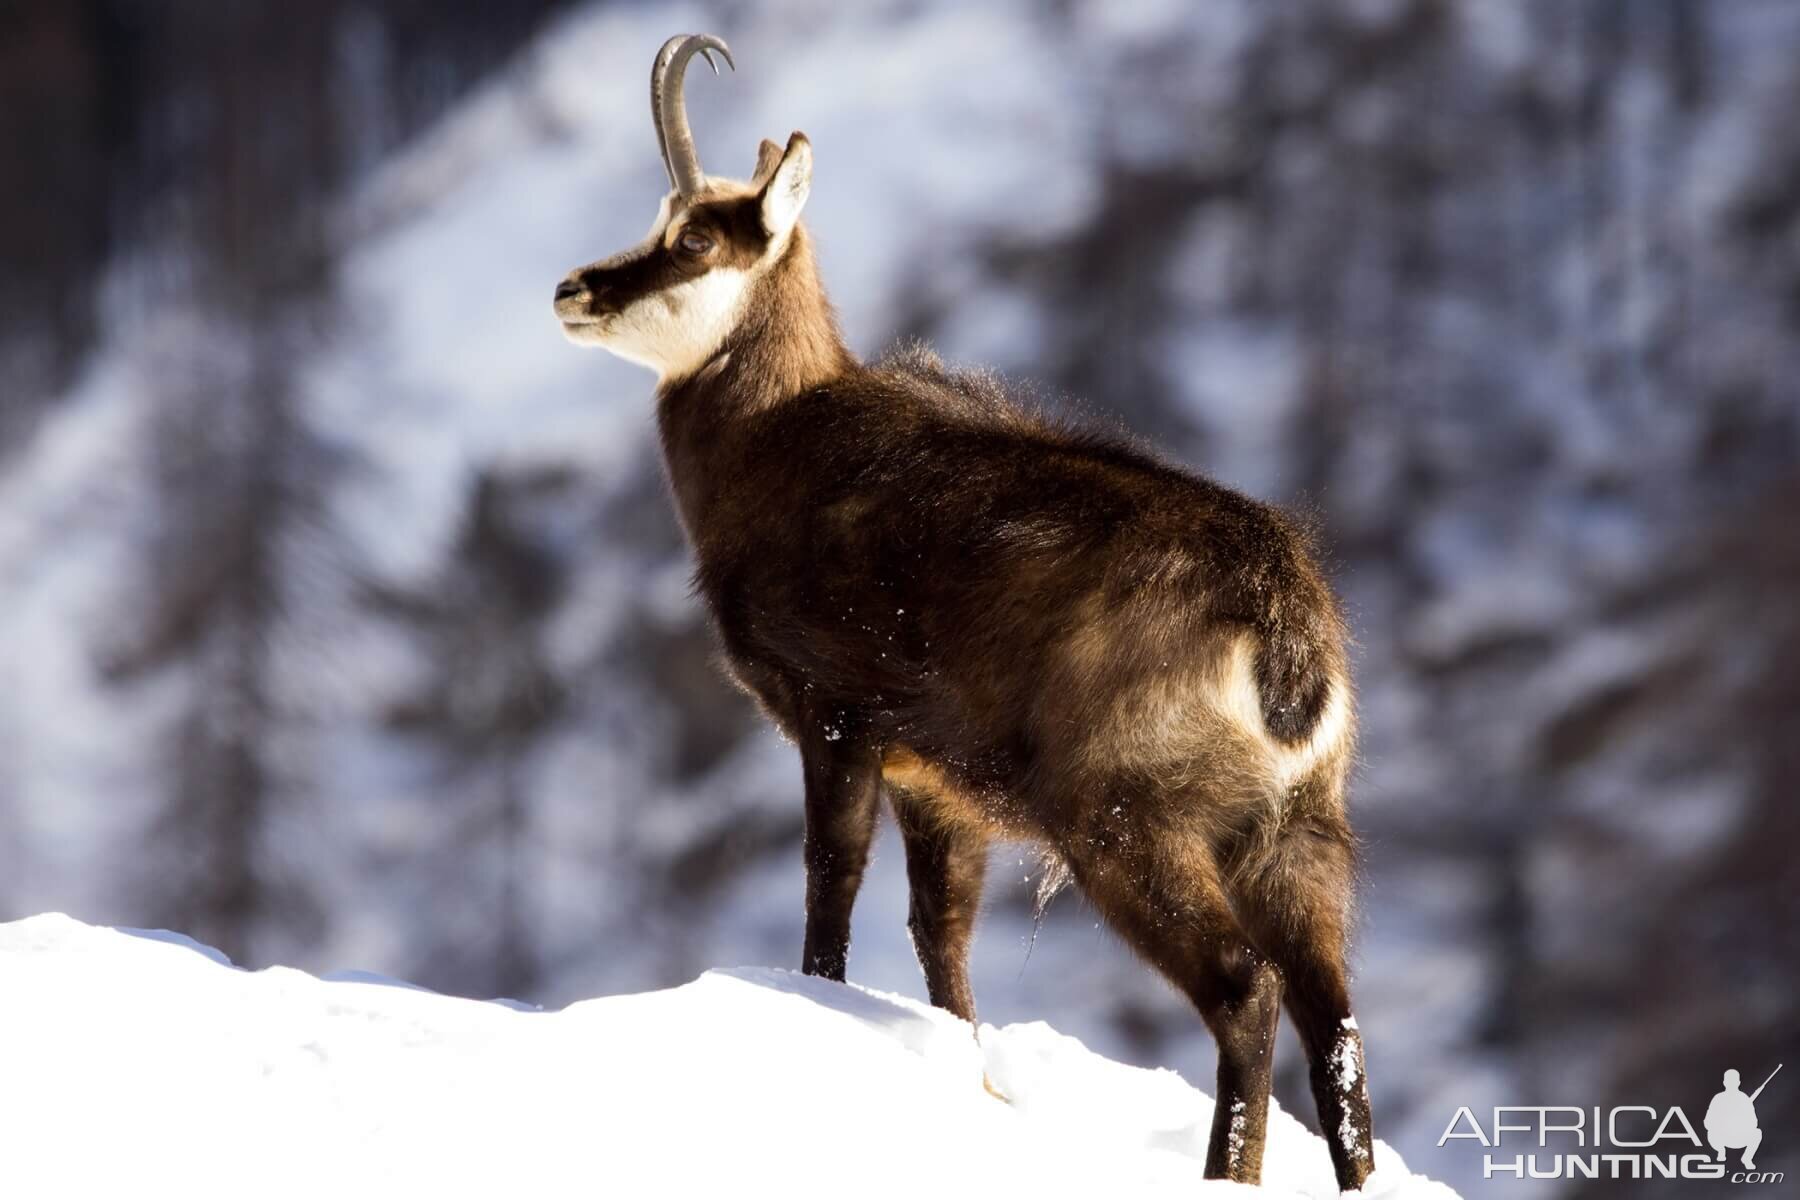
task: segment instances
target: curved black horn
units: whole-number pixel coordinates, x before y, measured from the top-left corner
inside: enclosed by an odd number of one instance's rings
[[[654,61],[651,84],[652,115],[671,185],[681,196],[689,196],[700,190],[704,179],[686,114],[683,89],[685,72],[689,61],[695,54],[702,54],[717,75],[718,66],[711,53],[716,50],[735,71],[735,65],[725,42],[714,35],[675,35],[665,43]]]

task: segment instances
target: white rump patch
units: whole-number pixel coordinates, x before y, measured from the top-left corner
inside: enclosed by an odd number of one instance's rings
[[[1247,633],[1233,641],[1220,700],[1225,715],[1247,735],[1267,747],[1274,772],[1273,783],[1283,795],[1338,747],[1350,730],[1351,706],[1347,689],[1336,679],[1328,683],[1325,701],[1311,734],[1300,744],[1287,744],[1269,734],[1262,716],[1262,696],[1256,682],[1254,666],[1256,639]]]

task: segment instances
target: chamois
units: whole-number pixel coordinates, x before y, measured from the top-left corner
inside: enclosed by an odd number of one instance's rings
[[[916,347],[865,365],[844,345],[799,217],[810,192],[814,154],[804,134],[762,144],[748,183],[703,175],[685,113],[682,82],[692,56],[731,55],[718,37],[682,34],[664,44],[652,67],[652,114],[671,185],[644,243],[572,272],[556,286],[554,308],[569,340],[600,346],[658,372],[657,419],[668,479],[731,674],[799,748],[804,771],[805,973],[844,979],[852,911],[883,792],[902,829],[911,896],[909,921],[932,1003],[974,1022],[967,956],[991,839],[1030,840],[1059,862],[1116,932],[1190,998],[1218,1043],[1217,1104],[1205,1174],[1253,1183],[1260,1177],[1276,1024],[1284,1000],[1309,1057],[1311,1084],[1341,1187],[1359,1187],[1373,1164],[1368,1092],[1344,959],[1355,869],[1344,800],[1354,741],[1353,700],[1340,610],[1297,525],[1276,509],[1160,461],[1124,440],[1038,415],[987,374],[954,372]]]

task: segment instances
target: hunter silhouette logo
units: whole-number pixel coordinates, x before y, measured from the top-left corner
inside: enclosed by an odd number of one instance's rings
[[[1736,1069],[1728,1069],[1723,1076],[1723,1090],[1714,1096],[1708,1108],[1704,1122],[1708,1141],[1721,1161],[1725,1161],[1728,1149],[1742,1149],[1742,1167],[1747,1171],[1755,1169],[1754,1155],[1762,1140],[1754,1105],[1755,1101],[1782,1067],[1779,1063],[1758,1088],[1747,1096],[1739,1089],[1740,1076]]]

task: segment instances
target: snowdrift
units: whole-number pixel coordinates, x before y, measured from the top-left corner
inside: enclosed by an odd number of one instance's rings
[[[769,969],[718,970],[674,990],[590,1000],[556,1012],[444,996],[360,972],[319,978],[287,968],[239,971],[217,952],[178,935],[91,927],[58,914],[0,925],[0,1131],[0,1194],[38,1197],[137,1194],[176,1186],[184,1196],[413,1195],[980,1195],[1184,1197],[1250,1195],[1250,1189],[1200,1180],[1212,1101],[1170,1072],[1133,1069],[1102,1058],[1041,1023],[982,1029],[979,1045],[965,1024],[915,1001]],[[1281,1196],[1335,1196],[1325,1145],[1284,1112],[1271,1112],[1264,1193]],[[1377,1173],[1364,1195],[1401,1198],[1453,1197],[1445,1186],[1411,1175],[1390,1147],[1377,1143]],[[1010,1103],[984,1090],[984,1072]]]

